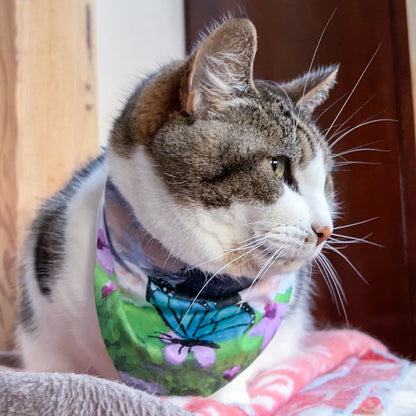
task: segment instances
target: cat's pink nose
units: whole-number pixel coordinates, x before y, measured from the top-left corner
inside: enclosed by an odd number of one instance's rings
[[[315,245],[318,245],[325,241],[330,237],[332,233],[332,229],[331,228],[327,226],[323,226],[319,224],[314,224],[313,223],[312,228],[317,236],[317,244]]]

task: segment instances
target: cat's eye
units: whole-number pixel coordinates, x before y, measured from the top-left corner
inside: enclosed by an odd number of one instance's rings
[[[270,162],[272,169],[274,173],[278,178],[282,178],[285,172],[286,168],[286,161],[284,157],[273,157]]]

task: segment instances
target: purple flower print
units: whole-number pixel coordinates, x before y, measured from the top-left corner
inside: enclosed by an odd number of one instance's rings
[[[228,369],[226,369],[223,373],[223,378],[228,381],[231,381],[237,374],[240,370],[241,369],[241,365],[239,365],[232,368]]]
[[[102,298],[106,298],[107,297],[115,291],[118,287],[116,282],[111,280],[107,281],[102,288]]]
[[[173,332],[169,332],[167,333],[161,334],[159,338],[168,345],[163,348],[166,360],[174,365],[180,365],[185,361],[189,353],[192,351],[198,363],[203,367],[208,367],[213,365],[216,360],[216,354],[213,348],[203,345],[192,345],[192,341],[185,340]]]
[[[113,259],[110,248],[106,240],[104,231],[101,227],[98,232],[96,259],[101,268],[111,277],[114,273],[114,268]]]
[[[264,349],[269,343],[277,331],[285,314],[287,310],[288,305],[285,303],[275,303],[273,304],[266,304],[265,308],[265,313],[263,317],[260,321],[248,334],[251,337],[255,335],[260,336],[264,336],[261,348]]]

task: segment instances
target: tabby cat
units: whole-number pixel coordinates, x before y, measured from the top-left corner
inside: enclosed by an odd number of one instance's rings
[[[278,83],[253,79],[253,64],[257,47],[256,30],[247,19],[231,19],[214,29],[185,60],[170,63],[143,81],[133,93],[114,124],[107,151],[72,177],[65,187],[42,205],[25,245],[21,269],[22,297],[18,335],[25,367],[29,370],[89,373],[112,379],[122,378],[127,383],[161,394],[213,394],[222,401],[244,401],[246,380],[297,352],[303,335],[310,324],[308,305],[310,282],[310,264],[323,248],[333,229],[334,194],[331,173],[333,162],[329,148],[312,117],[314,110],[323,103],[335,83],[338,67],[332,66],[311,71],[287,83]],[[136,300],[137,281],[144,276],[145,301]],[[147,303],[150,320],[139,322],[133,318],[141,314]],[[237,356],[223,357],[224,351],[231,355],[234,342],[240,345]],[[141,247],[127,246],[126,234]],[[129,367],[135,359],[142,376]],[[116,344],[123,336],[128,346]],[[188,385],[182,385],[182,379],[187,377]],[[221,381],[214,378],[214,367]],[[182,305],[180,313],[173,304]],[[197,383],[204,387],[192,390]],[[156,258],[162,252],[163,262]]]

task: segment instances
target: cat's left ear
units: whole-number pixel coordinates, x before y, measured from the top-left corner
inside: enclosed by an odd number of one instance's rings
[[[281,85],[295,104],[298,109],[310,115],[314,112],[314,110],[326,100],[330,91],[335,84],[338,71],[340,65],[332,65],[330,66],[321,68],[307,73],[287,83]]]

